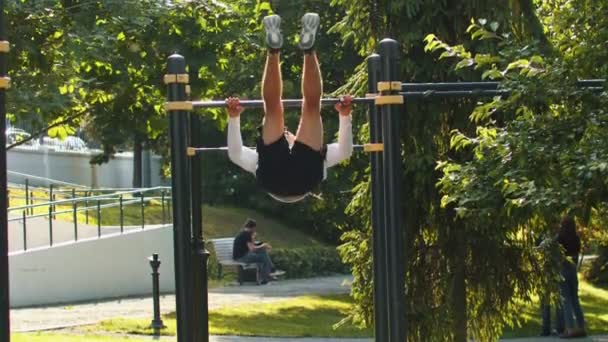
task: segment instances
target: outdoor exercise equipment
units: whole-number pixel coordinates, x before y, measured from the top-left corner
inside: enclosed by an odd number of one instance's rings
[[[10,44],[7,40],[7,36],[5,27],[4,0],[0,0],[0,342],[7,342],[10,340],[9,297],[9,276],[8,253],[8,231],[7,210],[8,202],[6,146],[6,91],[10,84],[10,78],[7,77],[7,55],[10,50]]]
[[[370,143],[356,146],[370,153],[372,206],[375,328],[375,340],[379,342],[401,342],[406,340],[407,332],[405,306],[405,289],[406,239],[401,202],[401,175],[402,169],[400,120],[405,114],[404,101],[409,100],[421,100],[441,98],[476,98],[509,95],[509,91],[496,82],[414,83],[403,83],[396,80],[399,74],[398,57],[399,47],[397,42],[391,39],[383,39],[379,45],[379,54],[373,54],[367,59],[368,75],[368,93],[365,97],[353,98],[353,104],[369,106],[370,134]],[[170,121],[171,158],[174,213],[174,227],[178,341],[208,341],[208,322],[206,263],[208,255],[202,240],[202,228],[201,197],[198,192],[201,187],[201,160],[207,152],[226,151],[228,147],[203,147],[200,117],[191,113],[197,109],[226,107],[225,100],[205,101],[188,101],[189,81],[184,57],[176,54],[168,58],[168,74],[163,78],[168,87],[168,100],[165,105]],[[582,80],[578,85],[590,90],[604,90],[605,80]],[[263,107],[263,100],[241,100],[242,107],[255,108]],[[283,99],[284,107],[300,107],[302,99]],[[333,105],[341,100],[337,98],[325,98],[321,100],[323,106]]]
[[[401,342],[406,340],[407,330],[405,315],[405,279],[404,271],[406,238],[401,209],[401,173],[402,169],[400,129],[401,116],[406,114],[403,104],[406,99],[417,100],[440,98],[474,98],[491,96],[508,95],[508,90],[501,89],[498,82],[408,83],[397,82],[399,43],[390,39],[383,39],[379,45],[379,55],[373,54],[368,59],[368,96],[356,99],[352,102],[369,106],[370,140],[368,147],[371,163],[374,289],[375,340],[381,342]],[[197,108],[224,107],[224,101],[188,101],[189,81],[184,58],[176,54],[169,57],[165,82],[168,86],[168,101],[165,107],[169,115],[170,127],[174,238],[177,328],[179,342],[209,341],[208,330],[207,264],[209,253],[205,250],[202,232],[201,196],[192,193],[192,189],[201,189],[202,175],[200,152],[204,151],[200,117],[189,113]],[[7,75],[6,57],[10,47],[5,31],[4,0],[0,1],[0,342],[10,342],[8,244],[6,156],[6,90],[11,84]],[[593,90],[603,90],[606,80],[583,80],[578,86]],[[286,107],[301,106],[301,99],[288,99],[283,101]],[[257,100],[244,100],[244,107],[262,107],[262,102]],[[334,105],[340,99],[322,99],[322,105]]]

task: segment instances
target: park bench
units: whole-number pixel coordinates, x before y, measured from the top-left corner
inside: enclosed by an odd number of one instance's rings
[[[256,278],[256,282],[259,286],[260,282],[259,270],[257,264],[247,264],[233,260],[233,253],[234,237],[229,238],[222,238],[209,240],[213,245],[219,266],[219,277],[221,278],[223,274],[223,267],[227,266],[229,267],[237,267],[237,279],[240,286],[245,280],[246,270],[255,270]]]

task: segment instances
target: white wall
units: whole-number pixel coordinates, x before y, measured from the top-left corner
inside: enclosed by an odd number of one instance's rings
[[[147,258],[157,252],[162,263],[159,269],[160,277],[160,288],[162,292],[171,292],[175,290],[174,277],[173,226],[166,226],[159,228],[152,228],[140,231],[127,232],[122,235],[109,236],[58,245],[48,248],[42,248],[9,254],[10,280],[10,297],[11,307],[17,307],[57,303],[62,303],[137,295],[148,295],[152,293],[151,267]]]
[[[37,149],[17,147],[7,151],[7,164],[8,170],[61,181],[94,187],[119,188],[132,188],[133,162],[133,154],[129,152],[116,154],[109,162],[101,165],[90,165],[90,158],[100,152],[92,151],[87,152],[73,151],[58,151],[44,147]],[[161,185],[160,171],[161,161],[159,156],[151,156],[151,186]],[[7,177],[10,182],[23,184],[23,177],[10,175]],[[38,186],[49,186],[43,181],[30,180],[30,184]]]

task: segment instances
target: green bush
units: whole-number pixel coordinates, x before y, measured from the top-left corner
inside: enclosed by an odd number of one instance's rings
[[[347,265],[343,264],[339,255],[335,247],[313,246],[290,249],[276,249],[271,252],[271,257],[277,269],[284,270],[287,278],[298,278],[319,276],[337,273],[348,273],[349,269]]]
[[[270,254],[271,258],[274,263],[276,268],[286,272],[285,278],[301,278],[328,275],[336,273],[350,273],[349,266],[343,264],[335,247],[317,246],[286,249],[273,249]],[[208,274],[209,278],[218,279],[220,275],[218,261],[212,246],[214,245],[210,244],[206,247],[210,253],[208,268]],[[235,271],[232,267],[225,269],[223,273]]]

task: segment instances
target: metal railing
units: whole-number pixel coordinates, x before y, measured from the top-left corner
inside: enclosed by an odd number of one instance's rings
[[[8,208],[7,211],[9,215],[8,222],[22,222],[23,250],[28,250],[27,227],[27,221],[37,218],[48,218],[48,236],[49,246],[53,246],[53,222],[59,215],[72,213],[73,228],[73,241],[78,241],[78,213],[84,212],[86,226],[89,222],[90,212],[95,212],[98,238],[102,236],[102,209],[119,207],[119,221],[120,233],[124,233],[125,228],[124,219],[124,212],[125,206],[136,204],[140,207],[139,217],[141,229],[145,229],[146,223],[145,209],[148,203],[155,201],[160,201],[161,211],[160,224],[165,225],[171,221],[171,187],[158,187],[115,192],[91,196],[77,197],[75,188],[70,190],[72,197],[67,199],[55,200],[55,195],[51,186],[49,198],[54,199],[34,204],[33,192],[28,195],[27,189],[25,197],[28,204]],[[108,191],[110,189],[88,189],[87,193]],[[48,207],[43,213],[34,209]],[[20,214],[11,216],[15,212]],[[117,226],[109,226],[114,228]]]

